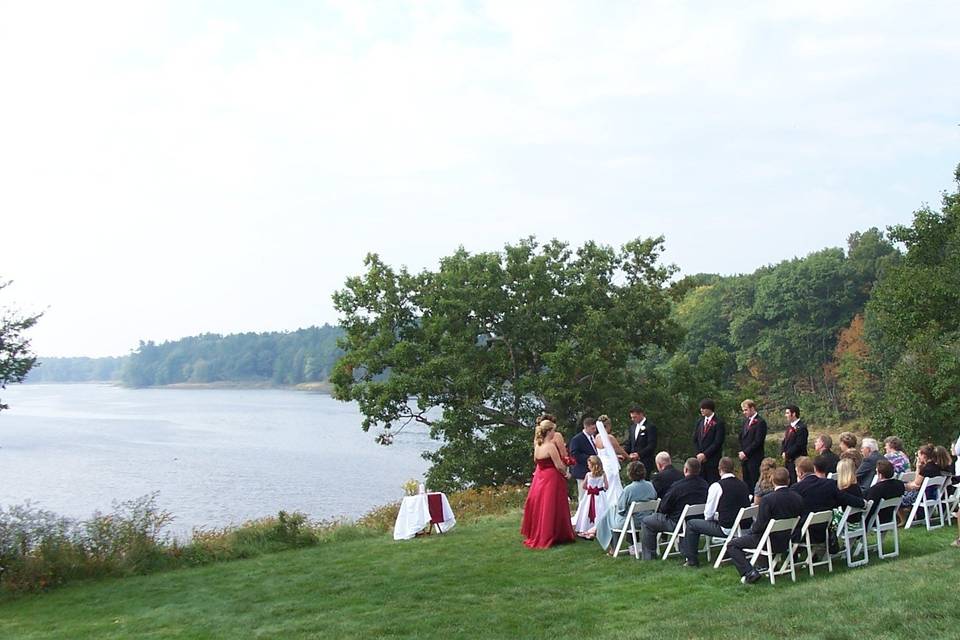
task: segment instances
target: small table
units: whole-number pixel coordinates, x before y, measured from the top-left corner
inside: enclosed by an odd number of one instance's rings
[[[455,517],[445,494],[440,492],[413,495],[403,498],[397,517],[394,530],[394,540],[407,540],[413,538],[427,526],[436,526],[440,534],[449,531],[455,524]]]

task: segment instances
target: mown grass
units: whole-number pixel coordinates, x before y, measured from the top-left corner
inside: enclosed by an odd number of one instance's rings
[[[77,583],[46,594],[22,596],[0,602],[0,638],[388,638],[769,638],[956,637],[960,614],[956,609],[955,581],[960,564],[960,551],[949,546],[955,530],[903,532],[901,558],[810,578],[803,573],[797,583],[741,585],[733,568],[685,570],[675,561],[642,563],[629,558],[609,559],[595,543],[580,542],[544,551],[530,551],[520,543],[518,512],[484,518],[458,526],[452,533],[396,543],[387,536],[367,537],[237,561],[151,575]]]

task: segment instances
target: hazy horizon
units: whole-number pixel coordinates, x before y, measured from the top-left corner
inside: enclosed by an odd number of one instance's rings
[[[890,2],[772,2],[729,6],[658,2],[458,2],[374,3],[334,0],[309,6],[240,6],[175,2],[0,4],[0,69],[8,98],[0,104],[0,203],[8,239],[0,258],[0,277],[15,282],[0,294],[0,307],[46,314],[30,334],[35,352],[45,357],[126,355],[140,340],[160,342],[198,334],[279,331],[338,322],[329,296],[375,251],[390,265],[429,269],[462,244],[468,251],[494,251],[525,236],[617,245],[638,236],[666,236],[665,262],[677,264],[682,274],[746,272],[845,242],[850,233],[907,222],[925,202],[936,208],[960,158],[960,83],[948,81],[960,66],[960,4],[938,3],[917,7]]]

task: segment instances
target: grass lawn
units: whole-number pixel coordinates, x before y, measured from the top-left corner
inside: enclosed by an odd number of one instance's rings
[[[146,576],[74,584],[49,593],[0,601],[0,638],[23,640],[38,638],[544,638],[753,638],[958,638],[960,629],[956,584],[960,571],[960,550],[948,546],[957,529],[902,531],[900,559],[872,560],[868,567],[800,577],[796,583],[741,585],[733,567],[685,569],[676,561],[639,563],[631,557],[608,558],[595,543],[580,542],[544,551],[530,551],[521,544],[518,513],[462,524],[449,534],[399,543],[383,537],[352,540],[243,560]]]

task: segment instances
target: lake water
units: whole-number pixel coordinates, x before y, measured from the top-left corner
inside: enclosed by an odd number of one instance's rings
[[[362,432],[360,414],[355,404],[338,402],[326,395],[284,390],[223,390],[131,389],[99,384],[30,384],[9,386],[0,396],[11,408],[0,413],[0,507],[29,501],[62,515],[84,519],[97,510],[108,511],[112,503],[159,491],[158,504],[176,517],[172,531],[180,536],[195,527],[217,527],[275,514],[280,510],[301,511],[313,518],[356,517],[376,506],[402,498],[401,483],[410,478],[421,479],[428,466],[419,453],[437,448],[422,425],[409,425],[389,448],[373,442],[374,432]]]

